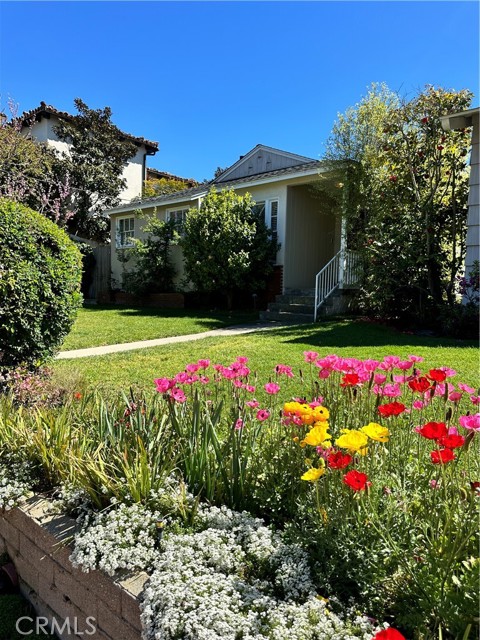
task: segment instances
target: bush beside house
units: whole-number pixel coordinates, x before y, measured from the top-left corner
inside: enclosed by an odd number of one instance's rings
[[[40,214],[18,203],[3,199],[0,202],[0,348],[1,354],[0,365],[1,369],[13,367],[23,364],[35,366],[44,361],[53,354],[69,331],[74,321],[76,312],[82,301],[80,290],[81,276],[81,254],[63,230]]]

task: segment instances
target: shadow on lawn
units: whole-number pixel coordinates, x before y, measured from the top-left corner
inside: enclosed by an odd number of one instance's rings
[[[212,328],[219,328],[223,326],[230,326],[234,324],[252,323],[258,320],[258,312],[248,311],[237,311],[230,312],[226,310],[193,309],[177,308],[141,307],[126,307],[112,304],[110,305],[100,305],[84,306],[83,309],[89,313],[112,311],[116,311],[119,317],[141,317],[182,319],[185,318],[196,320],[198,325],[203,326],[207,329]]]
[[[304,344],[311,348],[316,346],[337,348],[344,347],[361,347],[404,346],[438,348],[452,347],[459,348],[471,348],[479,346],[474,340],[464,340],[431,336],[419,335],[412,332],[402,332],[392,327],[360,318],[336,319],[321,322],[316,325],[298,325],[272,329],[269,335],[278,337],[282,342],[294,344]]]

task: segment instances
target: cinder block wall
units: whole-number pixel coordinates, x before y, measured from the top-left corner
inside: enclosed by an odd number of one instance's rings
[[[141,640],[139,597],[148,577],[144,572],[114,580],[99,570],[85,573],[71,565],[69,559],[72,549],[67,544],[75,533],[76,525],[74,520],[65,516],[49,513],[49,502],[34,496],[18,507],[0,514],[0,551],[6,551],[14,564],[20,579],[20,587],[23,594],[33,605],[38,615],[56,621],[56,630],[64,629],[58,636],[62,640],[76,638],[84,640],[89,637],[98,640]],[[68,618],[69,627],[63,625]]]

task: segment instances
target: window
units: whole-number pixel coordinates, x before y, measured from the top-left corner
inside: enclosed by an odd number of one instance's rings
[[[184,226],[187,214],[189,210],[188,208],[183,208],[185,209],[169,210],[167,212],[167,220],[174,220],[178,232],[182,234]]]
[[[117,219],[116,247],[121,248],[133,247],[134,229],[134,218],[133,217],[129,218],[123,218]]]
[[[265,221],[266,225],[271,229],[272,237],[276,242],[278,239],[278,200],[270,200],[268,201],[262,201],[256,202],[252,209],[253,212]]]

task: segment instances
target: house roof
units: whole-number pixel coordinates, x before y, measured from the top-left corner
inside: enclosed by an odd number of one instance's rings
[[[192,178],[186,178],[175,175],[168,172],[158,170],[153,168],[147,167],[147,179],[159,179],[174,180],[186,183],[187,185],[192,187],[197,185],[199,182]]]
[[[325,166],[324,162],[308,159],[308,162],[303,161],[299,164],[292,166],[230,180],[220,180],[226,172],[223,173],[215,179],[193,188],[183,190],[173,193],[139,200],[113,208],[104,212],[107,215],[130,211],[134,209],[142,209],[169,204],[173,204],[188,200],[192,200],[204,195],[213,187],[217,187],[223,189],[240,185],[251,186],[265,182],[269,182],[285,178],[305,175],[306,176],[314,176]]]
[[[52,115],[65,120],[72,120],[74,116],[66,112],[60,111],[42,101],[40,106],[25,112],[15,119],[17,121],[21,121],[22,125],[27,126],[31,125],[36,121],[40,121],[42,117],[49,117]],[[149,155],[152,155],[158,151],[158,142],[151,141],[144,138],[131,135],[122,131],[122,135],[127,139],[137,144],[138,146],[143,145],[145,146]]]
[[[274,167],[270,166],[269,169],[276,169],[290,167],[313,162],[314,159],[260,144],[258,144],[246,154],[241,156],[235,163],[223,171],[216,179],[217,182],[223,182],[233,175],[234,176],[242,173],[242,165],[244,174],[250,176],[266,172],[267,164],[261,170],[253,171],[253,160],[255,156],[262,157],[262,154],[267,154],[272,159],[281,160],[281,166]],[[263,167],[263,163],[259,166]]]
[[[479,115],[480,111],[480,107],[476,107],[460,112],[456,112],[442,116],[440,118],[442,124],[442,128],[446,131],[468,128],[473,125],[473,119],[475,115]]]

